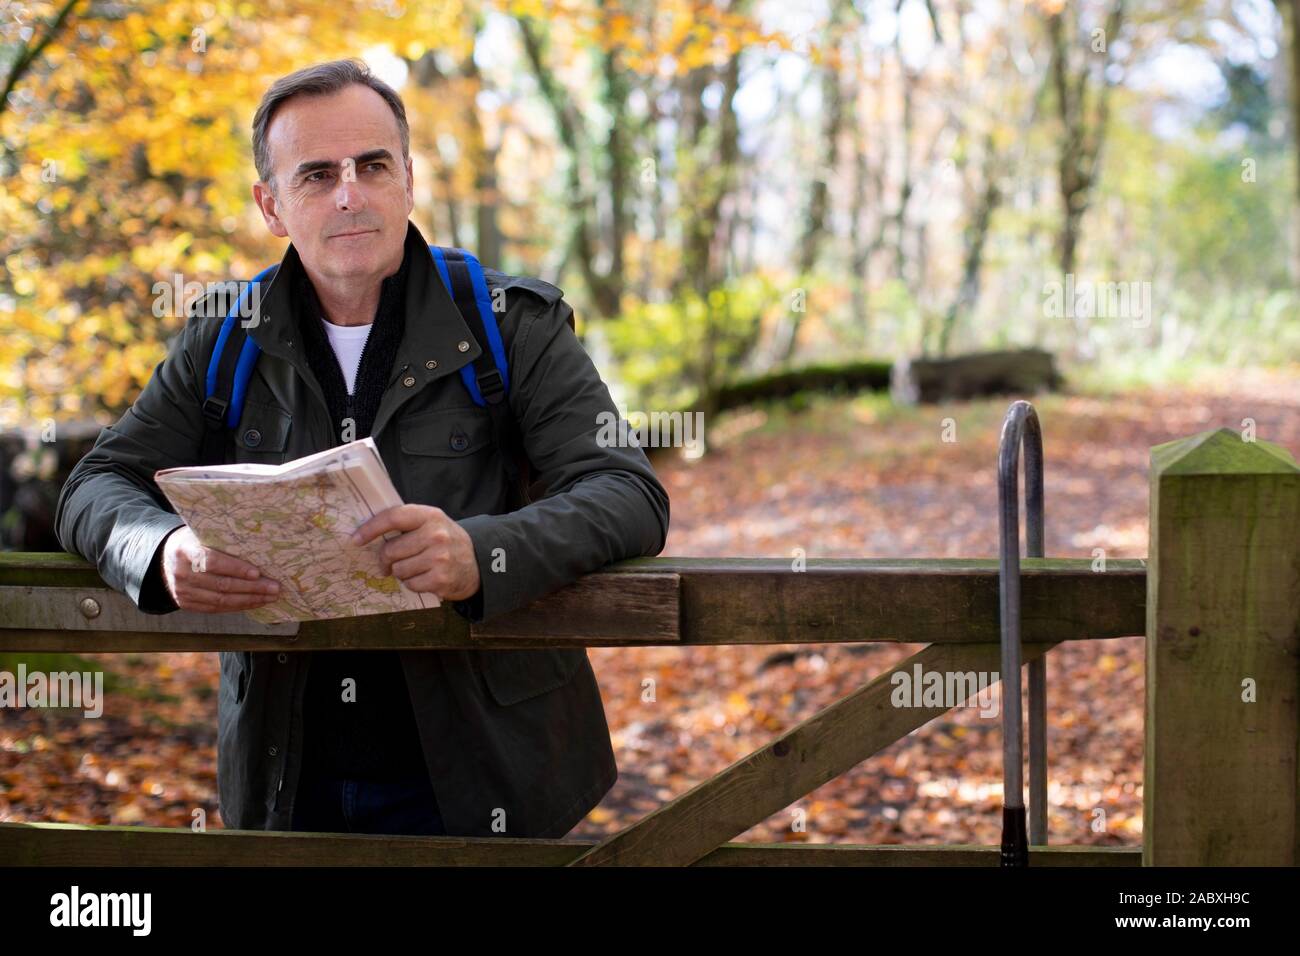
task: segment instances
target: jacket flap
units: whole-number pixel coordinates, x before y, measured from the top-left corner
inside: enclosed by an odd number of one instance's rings
[[[493,698],[501,705],[510,705],[542,694],[568,683],[586,658],[585,648],[550,648],[546,649],[507,649],[477,652],[487,686]]]
[[[400,448],[405,453],[456,458],[471,454],[489,445],[492,441],[491,422],[486,413],[474,405],[419,413],[401,417],[398,422]]]
[[[256,452],[283,452],[286,448],[293,417],[281,407],[246,399],[235,437],[236,443],[245,450]]]

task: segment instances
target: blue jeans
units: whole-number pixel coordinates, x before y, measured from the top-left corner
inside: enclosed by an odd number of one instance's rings
[[[433,789],[427,778],[397,782],[379,782],[325,777],[302,779],[295,801],[291,830],[295,831],[405,835],[447,835],[438,809]]]

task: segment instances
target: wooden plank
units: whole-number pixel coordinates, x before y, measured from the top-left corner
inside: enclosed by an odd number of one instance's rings
[[[726,843],[691,865],[698,866],[815,866],[880,867],[1000,867],[1000,847],[973,845],[923,845],[919,846],[824,844],[807,845]],[[1030,867],[1137,867],[1141,865],[1141,850],[1136,847],[1105,847],[1051,845],[1029,847],[1029,863]]]
[[[104,587],[103,582],[94,566],[78,556],[63,552],[12,552],[0,551],[0,588],[19,585],[34,586],[97,588]]]
[[[746,567],[747,561],[715,560],[694,574],[683,570],[683,642],[691,644],[860,642],[947,643],[998,642],[998,564],[996,560],[953,559],[886,561],[808,560],[806,572],[791,572],[789,560],[761,568]],[[1145,568],[1141,562],[1109,562],[1105,573],[1094,572],[1090,560],[1022,559],[1022,638],[1027,642],[1053,643],[1068,640],[1141,634],[1139,609],[1144,603]]]
[[[596,845],[594,841],[313,834],[260,831],[213,830],[199,834],[186,829],[114,826],[86,827],[68,824],[0,823],[0,858],[9,866],[270,866],[563,866]],[[998,866],[999,847],[974,845],[880,846],[843,844],[812,845],[728,843],[705,855],[696,866]],[[1134,847],[1051,846],[1030,848],[1030,866],[1139,866],[1141,849]]]
[[[682,866],[694,863],[725,841],[730,840],[948,710],[945,706],[920,707],[896,706],[891,701],[897,686],[892,678],[896,672],[911,676],[918,664],[922,673],[980,672],[993,676],[999,667],[1000,647],[996,644],[927,647],[753,753],[594,847],[571,865],[633,865]],[[1044,655],[1053,645],[1024,645],[1023,663],[1028,663]]]
[[[1152,448],[1146,663],[1146,737],[1144,779],[1144,865],[1170,866],[1291,865],[1297,864],[1297,690],[1300,680],[1300,469],[1288,451],[1268,442],[1246,442],[1238,432],[1224,428]],[[1254,700],[1243,700],[1252,684]]]
[[[125,596],[101,587],[53,589],[56,595],[40,594],[41,604],[34,608],[15,610],[17,600],[40,589],[23,586],[0,587],[0,651],[99,653],[132,652],[199,652],[384,648],[391,649],[478,646],[469,636],[469,624],[449,606],[417,611],[274,626],[258,625],[239,612],[205,615],[178,613],[151,616],[138,611]],[[89,597],[111,611],[74,628],[57,627]],[[190,629],[193,617],[212,618],[211,632]],[[63,611],[50,613],[40,622],[38,611],[52,601],[66,605]]]
[[[15,585],[0,588],[0,619],[8,630],[24,629],[103,634],[132,632],[162,634],[182,633],[200,635],[252,635],[262,638],[272,635],[288,637],[297,634],[299,623],[261,624],[242,613],[210,614],[180,611],[165,615],[142,614],[125,594],[104,587],[102,583],[90,588],[73,588]]]
[[[843,642],[983,643],[999,639],[997,560],[988,559],[886,560],[808,559],[806,571],[794,571],[786,559],[636,559],[618,563],[554,592],[528,608],[472,628],[449,607],[332,621],[303,622],[294,634],[273,634],[258,626],[248,633],[202,634],[164,629],[181,615],[145,615],[132,609],[74,631],[50,626],[49,616],[19,607],[26,588],[65,588],[65,614],[74,614],[84,598],[111,600],[102,583],[87,588],[87,565],[69,555],[0,555],[0,600],[14,612],[0,617],[0,650],[88,652],[441,648],[837,643]],[[1104,573],[1094,572],[1089,559],[1023,559],[1022,564],[1022,636],[1029,643],[1139,635],[1144,627],[1145,567],[1142,561],[1110,561]],[[240,613],[212,617],[245,618]]]
[[[472,637],[496,642],[507,639],[528,640],[533,647],[557,634],[588,643],[618,641],[630,637],[640,642],[666,645],[680,642],[680,575],[672,572],[626,574],[615,576],[604,574],[587,575],[546,597],[517,610],[471,626]]]
[[[489,643],[494,647],[636,643],[670,645],[680,641],[679,575],[667,574],[589,575],[530,605],[481,624],[469,625],[449,607],[357,618],[278,625],[261,625],[241,613],[204,614],[180,612],[164,615],[142,614],[126,596],[100,586],[92,589],[22,586],[0,587],[0,650],[99,652],[144,651],[317,649],[479,647]],[[93,617],[85,613],[86,602],[93,602]]]

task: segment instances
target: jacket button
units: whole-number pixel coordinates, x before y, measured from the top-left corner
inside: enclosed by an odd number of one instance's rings
[[[273,757],[278,754],[278,748],[275,746],[270,746],[267,752],[269,756]]]
[[[403,379],[403,385],[407,387],[411,387],[415,384],[416,380],[413,376],[408,376]]]
[[[432,370],[437,368],[438,362],[435,360],[430,360],[425,363],[427,369]]]
[[[464,352],[468,351],[470,347],[468,341],[460,341],[457,347],[460,352]]]
[[[255,447],[259,445],[262,439],[262,435],[258,429],[250,428],[244,434],[244,443],[250,447]]]
[[[282,664],[287,662],[287,654],[283,652],[277,653],[277,661]]]
[[[456,434],[451,438],[450,442],[452,449],[458,452],[465,450],[468,445],[468,440],[466,436],[462,434]]]

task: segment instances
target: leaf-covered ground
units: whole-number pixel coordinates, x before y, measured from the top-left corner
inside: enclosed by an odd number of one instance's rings
[[[717,421],[708,455],[699,460],[663,460],[657,466],[672,499],[672,526],[665,554],[708,556],[833,557],[992,557],[996,555],[996,444],[1006,399],[897,410],[874,395],[853,400],[817,401],[800,412],[750,410]],[[612,791],[571,836],[593,836],[619,829],[733,763],[920,648],[915,645],[782,645],[765,647],[592,649],[621,773]],[[199,808],[216,827],[216,654],[85,655],[117,681],[104,717],[90,721],[63,710],[0,710],[0,819],[189,826]],[[1289,373],[1225,373],[1182,387],[1104,396],[1042,396],[1034,400],[1045,430],[1046,550],[1050,557],[1145,557],[1148,449],[1154,444],[1221,426],[1239,430],[1251,418],[1259,438],[1276,441],[1300,456],[1300,369]],[[740,840],[875,843],[998,842],[1000,832],[1001,770],[999,721],[961,707],[930,723],[741,835]],[[1050,841],[1056,843],[1137,844],[1141,834],[1143,722],[1143,645],[1139,637],[1063,644],[1048,656]],[[655,702],[641,699],[644,679],[655,679]]]

